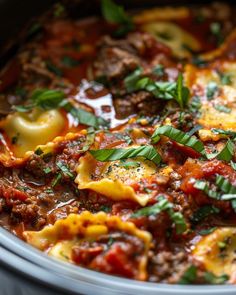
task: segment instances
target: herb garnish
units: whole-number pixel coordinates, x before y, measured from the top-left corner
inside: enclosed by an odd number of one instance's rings
[[[51,186],[54,187],[59,184],[60,181],[62,177],[61,173],[57,173],[53,180],[52,179],[52,183]]]
[[[182,73],[179,74],[176,82],[155,81],[148,77],[141,77],[142,69],[138,67],[135,71],[125,78],[124,83],[127,91],[130,92],[141,90],[147,91],[153,94],[156,98],[165,100],[169,100],[174,99],[179,105],[182,109],[186,105],[189,98],[189,90],[183,83],[183,77]]]
[[[146,146],[142,146],[135,148],[129,148],[125,149],[123,148],[111,149],[91,150],[89,151],[94,158],[99,161],[104,162],[109,161],[113,161],[132,158],[142,157],[153,162],[158,165],[161,161],[161,157],[154,147],[150,145]]]
[[[200,207],[198,210],[194,212],[192,217],[191,218],[192,222],[197,223],[201,221],[207,217],[208,216],[212,214],[217,214],[221,211],[219,209],[211,205],[205,205],[207,206]]]
[[[175,212],[173,209],[173,204],[168,201],[165,197],[161,196],[158,198],[158,202],[155,205],[148,207],[143,208],[131,215],[131,218],[136,218],[144,216],[156,215],[160,213],[161,212],[166,211],[170,217],[173,222],[174,222],[176,226],[176,230],[177,234],[180,234],[186,231],[187,227],[184,217],[181,212]]]
[[[212,100],[217,93],[219,89],[217,83],[213,81],[211,82],[209,82],[206,89],[206,95],[208,100]]]
[[[204,229],[201,230],[197,233],[201,235],[203,235],[201,236],[207,235],[213,232],[218,228],[216,227],[210,227],[212,228]]]
[[[74,179],[74,175],[73,174],[69,169],[67,165],[60,161],[59,160],[56,164],[57,166],[63,173],[64,174],[68,176],[72,179]]]
[[[118,5],[114,2],[111,0],[102,0],[101,5],[102,14],[105,20],[110,23],[116,24],[120,25],[119,26],[115,33],[116,36],[120,36],[124,35],[130,31],[134,29],[134,25],[131,18],[126,14],[123,7]]]
[[[204,278],[207,283],[214,284],[222,284],[229,280],[229,276],[226,274],[222,274],[224,275],[217,276],[210,272],[205,272],[204,274]]]
[[[236,138],[236,132],[233,131],[220,129],[213,128],[211,129],[212,133],[216,134],[220,134],[228,136],[234,138],[232,139]]]
[[[231,184],[228,180],[221,175],[217,175],[216,178],[215,184],[219,191],[214,190],[210,189],[209,182],[204,180],[198,180],[194,183],[194,187],[202,191],[211,198],[212,198],[223,201],[231,201],[232,206],[235,211],[236,209],[236,187]]]
[[[204,147],[203,143],[196,138],[197,137],[190,136],[186,133],[182,132],[182,131],[177,129],[171,126],[167,125],[158,128],[155,130],[151,138],[154,143],[157,143],[160,139],[160,135],[162,135],[166,136],[171,139],[185,146],[187,146],[191,148],[200,153],[203,153],[204,149]]]
[[[100,117],[95,116],[93,113],[87,111],[80,108],[77,108],[71,103],[65,99],[65,95],[63,91],[58,90],[40,89],[36,89],[32,94],[30,98],[31,103],[27,105],[14,106],[14,109],[19,112],[30,112],[33,108],[37,107],[46,110],[54,109],[59,108],[63,108],[68,112],[76,119],[78,120],[78,123],[93,127],[97,129],[104,125],[108,128],[109,122]]]
[[[197,267],[193,265],[192,265],[187,268],[187,269],[184,273],[182,277],[179,282],[179,284],[189,284],[194,283],[197,277]]]
[[[223,41],[224,40],[222,32],[221,24],[218,22],[212,22],[210,25],[210,29],[211,33],[215,36],[217,43],[217,45],[220,45]]]
[[[220,105],[218,104],[213,107],[220,112],[229,113],[231,113],[232,109],[223,105]]]

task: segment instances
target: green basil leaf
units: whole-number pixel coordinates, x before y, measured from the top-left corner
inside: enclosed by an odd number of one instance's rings
[[[222,284],[229,280],[229,276],[226,274],[222,274],[224,275],[217,276],[210,272],[205,272],[204,274],[204,278],[207,283],[214,284]]]
[[[233,169],[236,170],[236,163],[232,161],[230,161],[230,164]]]
[[[213,232],[218,228],[216,227],[210,227],[212,228],[200,230],[198,233],[199,234],[203,236],[207,235]]]
[[[60,104],[65,97],[65,95],[63,91],[58,90],[38,89],[34,91],[31,96],[31,99],[35,106],[39,107],[45,110],[48,110],[58,108]]]
[[[161,212],[166,211],[175,225],[177,234],[180,234],[186,231],[187,227],[184,217],[181,212],[175,212],[173,209],[173,204],[168,201],[167,199],[162,196],[158,197],[158,201],[155,205],[148,207],[143,208],[131,215],[131,218],[139,218],[137,217],[156,215],[160,213]]]
[[[194,212],[192,218],[191,216],[191,221],[192,219],[193,223],[197,223],[203,220],[208,216],[213,214],[217,214],[221,211],[219,209],[211,205],[207,205],[202,207],[201,207],[196,211]]]
[[[192,265],[184,272],[184,273],[182,277],[179,282],[179,284],[190,284],[194,283],[197,278],[197,270],[196,266]]]
[[[206,94],[207,98],[209,101],[213,99],[216,94],[217,94],[219,89],[217,83],[213,81],[211,82],[209,82],[208,86],[207,84]]]
[[[130,22],[130,17],[125,13],[124,8],[118,5],[111,0],[102,0],[102,5],[101,7],[103,16],[107,22],[116,23],[120,24],[126,22]]]
[[[223,160],[228,162],[231,161],[232,158],[234,154],[234,147],[235,147],[233,142],[230,140],[228,140],[226,144],[222,150],[217,154],[217,158],[220,160]]]
[[[94,142],[95,138],[95,131],[93,127],[91,127],[87,129],[87,134],[85,143],[84,143],[82,151],[84,152],[89,150],[89,149]]]
[[[203,180],[196,180],[194,184],[194,187],[202,191],[207,195],[212,198],[217,199],[219,199],[219,193],[213,190],[210,190],[208,182]]]
[[[177,87],[176,91],[177,93],[176,98],[175,98],[180,107],[182,108],[187,104],[189,96],[190,93],[188,88],[183,85],[183,76],[181,72],[178,76],[177,81]]]
[[[171,203],[165,198],[161,196],[160,198],[159,196],[158,202],[152,206],[146,207],[141,209],[137,211],[133,214],[132,213],[131,218],[136,218],[144,216],[147,216],[156,215],[163,211],[165,211],[169,209],[173,208],[173,204]]]
[[[236,192],[236,187],[231,184],[228,180],[221,175],[217,175],[216,178],[216,185],[220,190],[226,194],[235,194]]]
[[[96,160],[103,162],[110,161],[114,161],[118,160],[131,158],[142,157],[155,163],[155,164],[159,164],[161,161],[161,157],[154,147],[152,146],[139,146],[141,147],[124,149],[125,148],[111,149],[91,150],[89,151]]]
[[[160,77],[162,77],[164,74],[164,66],[161,64],[159,64],[152,69],[152,73]]]
[[[141,68],[137,68],[136,70],[129,75],[124,79],[124,84],[128,92],[130,93],[136,90],[137,89],[136,85],[139,80],[140,80],[142,72],[142,69]]]
[[[123,7],[118,5],[114,2],[111,0],[102,0],[101,5],[102,14],[105,20],[110,23],[119,24],[120,26],[116,32],[115,33],[116,35],[120,36],[130,31],[134,28],[134,25],[131,18],[126,14]]]
[[[213,128],[212,127],[211,132],[215,134],[220,134],[228,136],[234,138],[236,137],[236,132],[233,131],[220,129]]]
[[[110,126],[109,125],[109,122],[100,117],[95,116],[94,114],[85,110],[74,107],[70,102],[66,101],[62,101],[61,105],[60,106],[64,108],[67,112],[70,112],[73,117],[78,120],[78,123],[93,127],[97,129],[101,126],[106,127]]]
[[[119,164],[120,167],[124,167],[126,169],[132,168],[136,168],[140,167],[140,163],[136,161],[127,161],[129,162],[122,160],[121,161]]]
[[[231,113],[232,109],[223,105],[218,105],[220,104],[214,106],[214,108],[220,112],[229,113]]]
[[[59,160],[56,164],[59,169],[66,175],[70,177],[72,179],[74,179],[74,175],[73,174],[69,169],[67,165],[60,161]]]
[[[16,105],[12,107],[13,110],[21,113],[27,112],[31,111],[34,107],[34,105]]]
[[[190,136],[186,133],[182,132],[182,131],[175,128],[171,126],[167,125],[165,126],[163,126],[156,129],[151,138],[154,143],[158,142],[160,138],[160,135],[162,135],[166,136],[171,139],[185,146],[187,146],[191,148],[200,153],[203,153],[204,151],[204,147],[203,143],[196,138],[192,136]]]

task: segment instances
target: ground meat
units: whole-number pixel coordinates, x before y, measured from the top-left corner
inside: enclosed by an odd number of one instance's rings
[[[140,62],[137,56],[133,55],[128,52],[118,48],[106,48],[106,47],[100,50],[99,58],[95,65],[96,69],[96,76],[100,77],[103,76],[107,77],[109,80],[113,79],[117,79],[123,77],[137,68]]]
[[[109,81],[123,77],[134,70],[139,66],[145,66],[145,62],[144,57],[148,60],[152,59],[157,53],[164,52],[169,53],[169,50],[164,45],[160,45],[152,36],[146,33],[130,33],[126,39],[119,40],[113,39],[107,36],[103,38],[99,45],[99,50],[98,57],[94,65],[95,69],[95,77],[106,77]]]
[[[187,253],[183,252],[182,251],[175,254],[171,252],[163,251],[157,254],[154,254],[154,253],[150,251],[149,256],[149,265],[148,263],[150,277],[149,275],[149,280],[153,282],[174,283],[178,283],[180,279],[188,267],[189,267],[190,263],[188,262]]]

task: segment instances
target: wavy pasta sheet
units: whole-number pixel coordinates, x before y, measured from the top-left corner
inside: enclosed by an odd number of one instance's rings
[[[185,7],[174,7],[176,8],[170,7],[163,7],[161,8],[155,8],[144,10],[133,17],[135,23],[140,24],[156,21],[171,21],[175,20],[184,19],[190,16],[190,12],[189,8]]]
[[[151,240],[151,236],[148,232],[140,230],[131,222],[124,222],[117,216],[109,216],[103,212],[93,214],[87,211],[83,211],[80,215],[71,214],[65,219],[59,220],[52,226],[48,226],[39,232],[33,231],[25,231],[24,236],[27,242],[41,250],[47,251],[49,255],[62,260],[73,262],[71,257],[72,253],[72,249],[74,246],[86,241],[91,242],[98,241],[98,239],[105,235],[109,237],[112,232],[120,232],[136,238],[143,243],[142,251],[142,255],[138,255],[136,259],[137,268],[136,279],[144,280],[146,277],[147,254],[150,247]]]
[[[202,68],[198,68],[192,65],[187,65],[185,71],[185,79],[188,86],[192,91],[192,96],[201,98],[200,115],[198,119],[198,123],[203,126],[206,131],[212,128],[218,128],[228,130],[236,130],[235,120],[236,122],[236,74],[235,76],[236,63],[217,60],[206,67]],[[209,139],[209,131],[199,132],[201,140]],[[231,78],[229,85],[223,84],[221,79],[224,74]],[[217,139],[213,134],[211,140]],[[209,95],[209,90],[213,93]]]
[[[65,124],[65,120],[62,114],[58,110],[40,111],[38,108],[29,113],[16,113],[8,115],[6,119],[2,121],[0,127],[4,130],[11,142],[14,137],[15,141],[11,148],[12,152],[15,157],[24,157],[26,152],[34,150],[36,146],[40,144],[44,144],[52,140],[60,134],[63,129]]]
[[[189,48],[193,51],[197,51],[201,50],[201,46],[197,39],[179,26],[170,22],[166,21],[158,21],[154,22],[148,23],[142,26],[142,30],[151,34],[159,41],[163,43],[171,48],[173,52],[173,54],[179,57],[190,57],[191,55]],[[185,44],[185,46],[182,45]]]
[[[223,228],[218,228],[212,233],[204,237],[196,244],[195,248],[192,253],[194,259],[199,262],[203,264],[207,271],[209,271],[218,276],[225,274],[229,275],[232,283],[236,283],[236,265],[235,261],[236,255],[236,229],[231,227],[227,227]]]

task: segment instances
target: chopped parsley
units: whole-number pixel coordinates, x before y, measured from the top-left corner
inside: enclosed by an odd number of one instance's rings
[[[191,218],[191,219],[193,223],[198,223],[203,220],[210,215],[214,214],[218,214],[220,211],[219,209],[211,205],[207,205],[202,207],[201,207],[196,211],[193,214]]]

